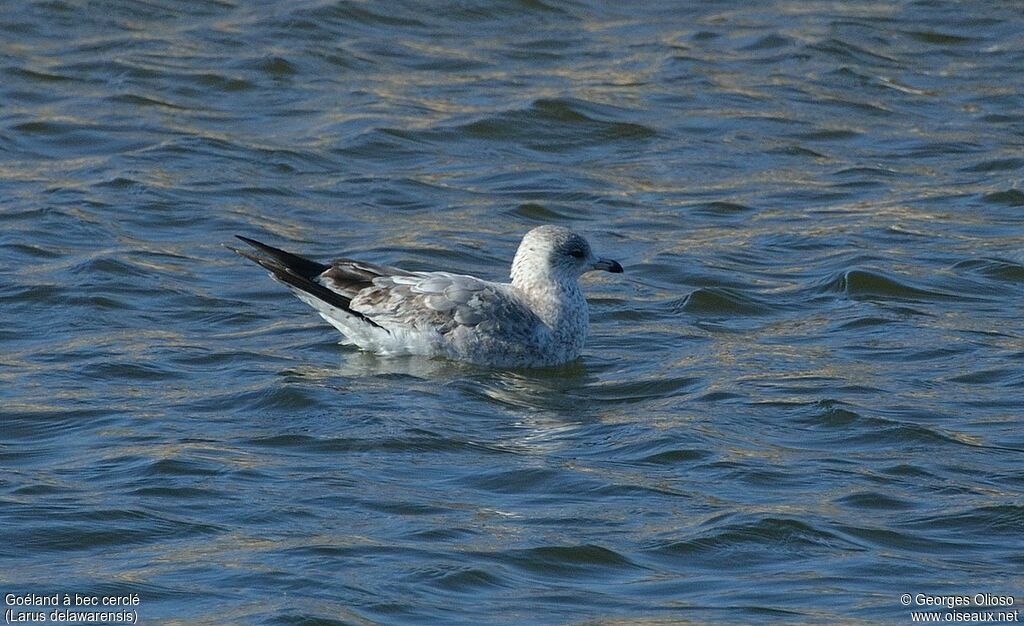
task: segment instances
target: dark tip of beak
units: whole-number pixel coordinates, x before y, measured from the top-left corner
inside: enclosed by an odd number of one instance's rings
[[[601,259],[594,266],[595,269],[602,270],[612,273],[623,273],[624,270],[619,262],[613,260]]]

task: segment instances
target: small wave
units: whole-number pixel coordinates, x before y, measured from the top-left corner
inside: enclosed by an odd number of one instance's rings
[[[538,223],[562,222],[570,220],[572,218],[571,214],[560,212],[551,208],[535,203],[524,203],[506,212],[507,214],[526,219]]]
[[[207,477],[221,474],[222,470],[220,465],[207,461],[194,459],[176,458],[160,458],[152,462],[142,470],[143,475],[155,477]]]
[[[541,99],[533,102],[529,108],[507,111],[458,126],[443,126],[421,131],[393,131],[410,140],[432,142],[465,139],[488,141],[511,142],[530,149],[545,152],[560,152],[624,141],[634,141],[652,138],[657,134],[652,128],[635,122],[622,120],[632,116],[631,112],[576,99]]]
[[[854,493],[837,499],[836,503],[852,508],[872,511],[879,510],[900,510],[911,509],[915,507],[914,503],[904,499],[898,498],[875,491],[868,491]]]
[[[202,410],[208,406],[210,411],[222,410],[224,406],[233,407],[237,410],[267,410],[289,412],[304,410],[317,407],[322,407],[321,401],[311,389],[294,385],[275,384],[261,389],[221,395],[209,395],[193,405],[195,409]]]
[[[504,586],[503,580],[498,576],[484,569],[469,567],[461,567],[444,572],[433,581],[433,585],[445,591],[463,593],[475,592],[485,588],[492,588]]]
[[[1024,206],[1024,192],[1016,188],[1012,188],[1004,191],[994,192],[986,194],[982,198],[985,203],[994,204],[1009,206]]]
[[[964,167],[959,171],[968,172],[997,172],[1018,170],[1024,167],[1024,159],[1018,158],[1007,158],[1003,159],[995,159],[983,161],[971,166]]]
[[[119,95],[108,96],[108,100],[113,103],[141,107],[156,107],[179,111],[187,111],[188,107],[183,106],[150,96],[145,96],[129,93],[117,94]]]
[[[931,537],[924,536],[920,533],[901,532],[893,529],[874,526],[854,525],[839,525],[836,530],[857,543],[888,549],[901,549],[915,554],[928,553],[941,553],[953,551],[960,552],[964,548],[968,547],[964,541],[944,541]]]
[[[149,487],[141,487],[128,492],[135,497],[146,498],[167,498],[169,502],[190,501],[201,503],[212,501],[219,501],[226,497],[224,493],[218,490],[194,486],[151,486]]]
[[[992,368],[965,373],[948,379],[951,382],[966,384],[981,384],[985,385],[997,383],[1012,382],[1019,382],[1021,375],[1021,371],[1016,368]]]
[[[341,25],[357,24],[375,29],[382,27],[425,28],[428,24],[421,19],[407,15],[402,15],[400,10],[373,10],[373,5],[363,5],[350,2],[324,4],[308,10],[304,9],[296,12],[296,15],[309,18],[316,23],[323,22]]]
[[[182,539],[219,533],[223,528],[215,524],[189,521],[141,510],[87,508],[89,509],[61,510],[59,515],[52,515],[53,521],[37,524],[32,527],[11,532],[6,539],[20,546],[43,552],[55,552],[67,555],[76,552],[91,552],[99,548],[151,544],[172,539]]]
[[[903,523],[902,526],[907,528],[924,529],[961,536],[970,536],[985,537],[1004,536],[1008,538],[1018,538],[1024,526],[1024,506],[1017,504],[1004,504],[971,508],[962,511],[918,518]]]
[[[963,444],[959,440],[940,431],[917,424],[907,423],[895,423],[873,417],[874,428],[869,431],[864,431],[845,438],[844,443],[850,445],[866,445],[891,447],[898,446],[948,444]]]
[[[972,271],[993,279],[1011,282],[1024,282],[1024,264],[1006,260],[992,258],[990,259],[972,259],[959,262],[954,265],[953,269]]]
[[[590,579],[603,576],[618,578],[623,577],[630,569],[637,569],[641,567],[621,554],[608,548],[592,544],[581,545],[556,545],[504,551],[490,554],[491,559],[543,577],[562,578],[576,578],[584,576]]]
[[[761,37],[752,43],[741,47],[740,49],[752,51],[759,50],[773,50],[788,47],[794,44],[794,39],[776,33],[772,33]]]
[[[757,210],[749,206],[737,203],[721,201],[716,201],[697,205],[693,210],[694,214],[710,216],[731,216],[744,217]]]
[[[708,450],[673,447],[648,454],[639,460],[640,463],[659,465],[674,465],[705,460],[713,456],[712,452]]]
[[[98,255],[75,264],[69,270],[71,274],[78,276],[87,276],[91,278],[110,277],[126,277],[130,276],[141,277],[151,276],[152,272],[129,261],[112,255]]]
[[[647,554],[653,557],[703,561],[705,565],[717,567],[730,564],[734,567],[745,567],[752,562],[773,562],[779,553],[785,553],[788,559],[834,553],[844,550],[860,550],[859,546],[835,534],[799,520],[787,518],[765,517],[752,522],[733,524],[722,527],[715,526],[711,531],[693,538],[666,543],[646,550]]]
[[[507,450],[449,437],[411,435],[402,437],[378,438],[334,437],[322,438],[296,434],[282,434],[251,439],[247,442],[252,446],[299,450],[309,453],[341,453],[364,452],[411,453],[421,454],[428,453],[470,451],[481,453],[509,454]]]
[[[155,363],[108,360],[101,363],[88,364],[80,370],[82,376],[88,380],[103,381],[162,381],[181,380],[187,377],[184,374],[174,369]]]
[[[791,137],[807,141],[831,141],[855,139],[862,134],[857,131],[845,128],[821,128],[813,131],[797,133],[792,134]]]
[[[459,482],[476,489],[492,493],[507,494],[577,494],[599,488],[601,485],[596,480],[573,475],[567,472],[544,468],[530,468],[526,469],[499,470],[460,477]]]
[[[905,34],[916,40],[924,43],[940,45],[944,46],[949,45],[959,45],[979,42],[978,38],[964,36],[950,33],[934,31],[904,31]]]
[[[856,66],[869,67],[879,67],[896,68],[900,67],[900,62],[892,57],[868,50],[844,40],[836,38],[829,38],[819,42],[811,44],[807,47],[813,51],[825,53],[844,63],[852,63]]]
[[[833,400],[822,400],[815,403],[810,414],[800,421],[808,424],[828,428],[845,428],[862,419],[860,414],[848,408],[841,402]]]
[[[697,289],[685,297],[673,307],[674,311],[695,314],[728,315],[757,316],[772,313],[771,307],[733,289],[722,287],[709,287]]]
[[[898,279],[876,271],[856,269],[843,272],[827,284],[828,289],[845,294],[853,299],[872,299],[906,301],[936,301],[963,298],[954,294],[915,286],[910,283],[905,277]]]
[[[67,82],[77,80],[72,76],[70,76],[19,67],[13,67],[4,69],[4,72],[14,77],[35,81],[55,83]]]
[[[599,402],[603,405],[634,402],[640,400],[660,399],[680,396],[700,383],[701,379],[694,377],[670,377],[662,378],[652,377],[647,379],[624,382],[611,382],[588,386],[587,391],[588,397]]]
[[[138,133],[127,132],[124,127],[65,119],[60,120],[49,119],[23,122],[11,127],[13,144],[19,148],[41,154],[66,158],[71,154],[90,156],[126,152],[140,148],[146,145],[145,141],[137,139]]]
[[[283,57],[277,56],[264,56],[266,57],[252,58],[244,60],[235,64],[235,67],[242,69],[258,71],[267,75],[273,78],[284,78],[293,76],[299,73],[299,68],[294,63]]]

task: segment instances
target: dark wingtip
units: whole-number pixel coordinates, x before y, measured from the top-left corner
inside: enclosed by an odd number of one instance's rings
[[[241,256],[259,264],[262,265],[264,264],[262,259],[256,255],[248,251],[237,248],[228,244],[222,244],[225,248]]]
[[[290,271],[306,278],[311,278],[327,270],[330,266],[293,254],[281,249],[273,247],[253,239],[239,235],[234,235],[237,239],[256,249],[261,254],[262,262],[249,253],[235,250],[237,253],[262,265],[267,266],[264,261],[271,260],[276,264],[286,268]],[[265,259],[262,255],[266,255]]]
[[[316,281],[315,277],[330,268],[331,266],[318,263],[240,235],[234,235],[239,239],[267,256],[227,246],[231,250],[270,271],[273,277],[286,285],[304,292],[330,305],[340,309],[378,328],[384,328],[362,313],[351,309],[351,299],[327,288]]]

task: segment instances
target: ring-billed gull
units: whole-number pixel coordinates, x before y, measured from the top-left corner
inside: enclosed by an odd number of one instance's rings
[[[562,364],[578,357],[588,333],[589,311],[577,280],[583,273],[597,269],[620,274],[624,269],[617,261],[595,257],[586,239],[564,227],[548,225],[531,229],[524,237],[511,264],[511,283],[499,283],[447,272],[416,272],[344,258],[322,264],[238,235],[259,253],[231,249],[265,268],[344,335],[344,342],[378,354],[437,356],[497,367],[538,367]]]

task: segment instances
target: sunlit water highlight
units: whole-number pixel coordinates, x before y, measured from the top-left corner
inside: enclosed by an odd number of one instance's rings
[[[54,0],[0,6],[0,294],[3,304],[0,332],[0,592],[138,594],[143,623],[322,624],[897,622],[910,620],[899,594],[1021,594],[1024,568],[1024,437],[1020,419],[1024,386],[1024,28],[1015,2],[692,3],[460,2],[442,9],[414,3],[77,2]],[[412,359],[384,360],[337,346],[337,334],[266,275],[221,247],[238,232],[324,259],[342,254],[410,268],[451,269],[502,280],[521,233],[543,222],[573,226],[626,266],[626,275],[590,277],[592,336],[581,362],[552,370],[504,371]]]

